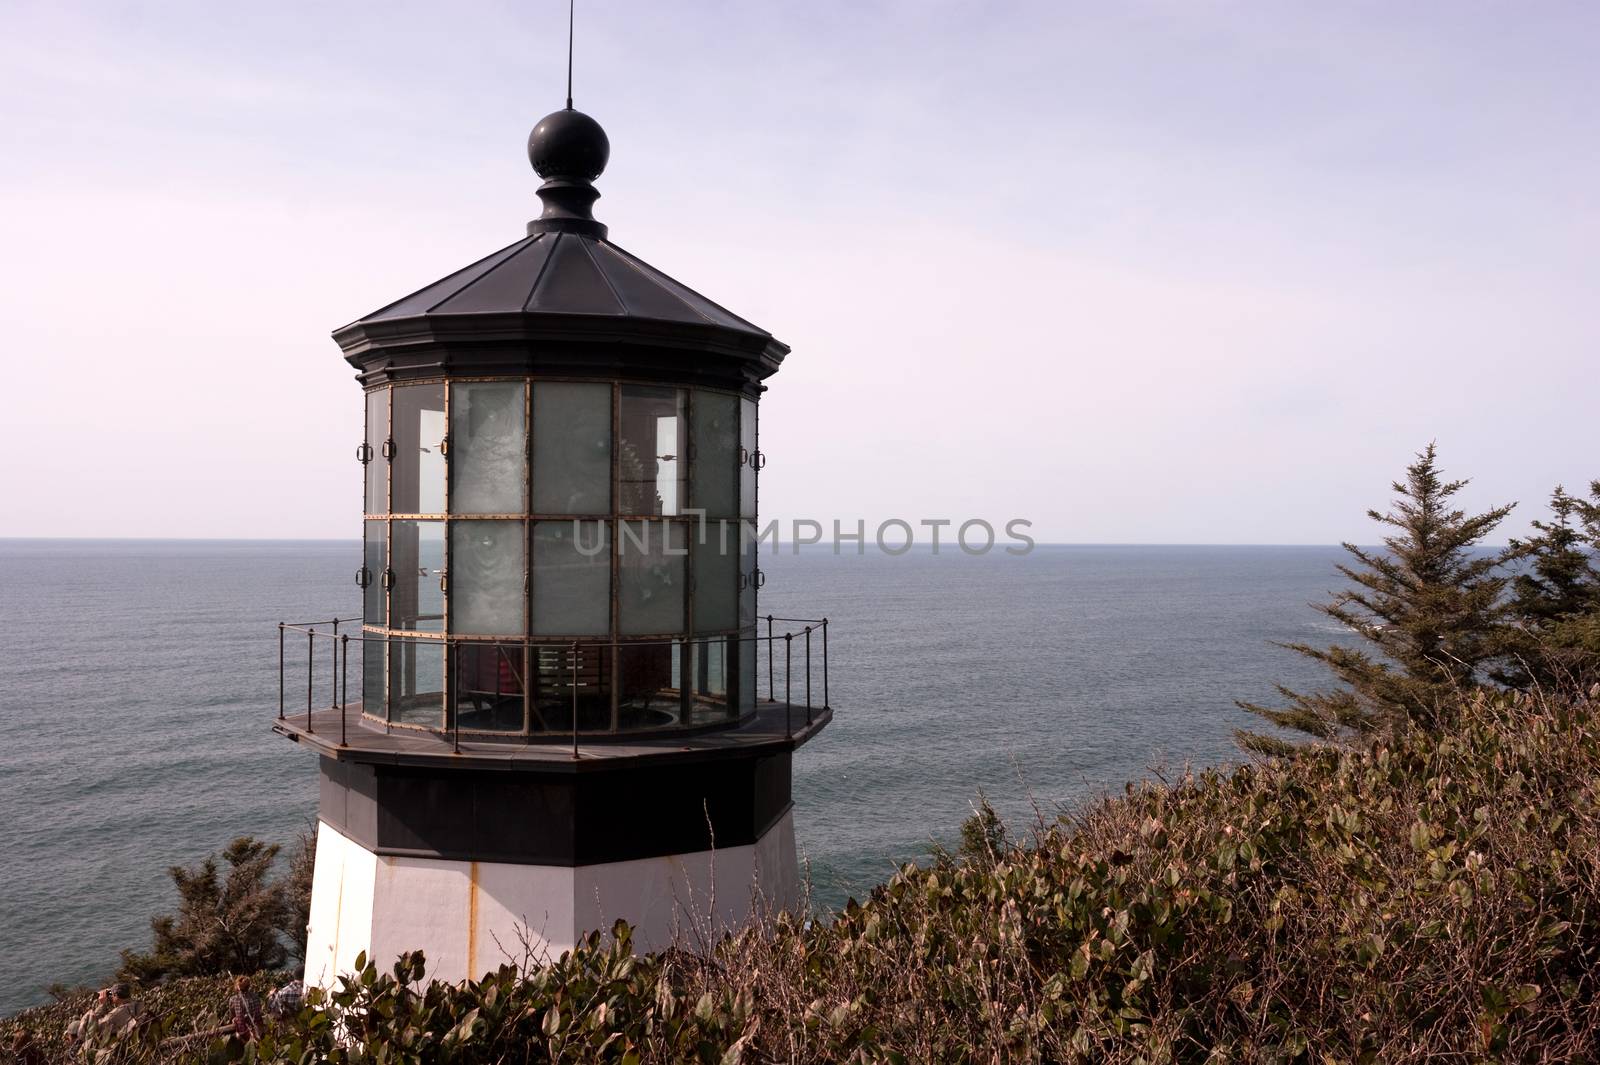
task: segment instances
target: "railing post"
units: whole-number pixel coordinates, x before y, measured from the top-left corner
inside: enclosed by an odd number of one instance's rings
[[[339,650],[338,635],[338,622],[336,618],[333,623],[333,633],[335,638],[330,639],[332,659],[332,668],[330,674],[330,709],[336,709],[338,705]]]
[[[571,702],[572,724],[572,756],[575,761],[579,758],[578,735],[578,663],[579,645],[575,640],[571,646],[570,654],[571,674],[571,687],[572,695]]]
[[[281,621],[278,625],[279,643],[279,679],[280,683],[279,702],[279,720],[283,720],[285,716],[285,625]]]
[[[792,739],[792,640],[793,636],[792,632],[785,634],[786,648],[786,697],[785,701],[786,721],[786,739]]]
[[[314,732],[312,716],[314,665],[315,651],[314,645],[315,633],[315,628],[307,628],[308,642],[306,714],[306,730],[309,734]]]
[[[768,615],[766,619],[768,629],[767,638],[769,654],[769,702],[775,701],[775,683],[773,633],[773,615]]]
[[[824,697],[824,710],[827,711],[831,709],[830,705],[828,683],[828,618],[822,618],[822,674]]]
[[[806,719],[808,728],[812,723],[811,686],[811,641],[812,627],[808,624],[804,630],[805,638],[805,699],[807,712]]]
[[[347,736],[346,709],[348,701],[348,652],[349,634],[343,634],[340,638],[339,652],[342,652],[342,662],[340,676],[340,691],[338,700],[340,717],[340,747],[347,746]]]

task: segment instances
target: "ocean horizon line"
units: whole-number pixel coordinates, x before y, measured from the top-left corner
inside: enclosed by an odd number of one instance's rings
[[[156,536],[26,536],[0,535],[0,544],[35,543],[266,544],[361,544],[361,537],[178,537]],[[1101,547],[1140,548],[1339,548],[1344,544],[1339,541],[1257,542],[1245,541],[1051,541],[1037,540],[1034,548],[1097,548]],[[824,550],[842,555],[859,553],[850,548],[857,546],[854,540],[839,541],[823,540],[797,545],[792,541],[779,541],[786,554],[814,553]],[[911,552],[933,553],[933,544],[916,543],[908,546]],[[1481,544],[1485,549],[1504,549],[1509,544]],[[950,544],[940,544],[940,553],[950,553]],[[1382,547],[1376,544],[1356,544],[1365,549]]]

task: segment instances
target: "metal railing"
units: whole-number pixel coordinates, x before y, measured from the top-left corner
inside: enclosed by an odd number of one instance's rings
[[[488,696],[489,690],[462,687],[463,660],[481,665],[484,650],[494,651],[494,703],[521,699],[522,729],[467,729],[468,740],[550,742],[569,735],[575,758],[580,740],[612,740],[696,732],[735,726],[747,716],[745,695],[759,709],[764,688],[766,706],[783,705],[786,738],[792,738],[799,713],[808,728],[819,711],[830,712],[828,656],[829,620],[766,616],[764,632],[638,639],[466,638],[448,635],[433,637],[364,632],[360,617],[278,623],[279,719],[315,735],[318,711],[337,713],[340,746],[349,746],[349,661],[352,643],[357,645],[358,662],[365,664],[367,643],[384,646],[382,716],[367,714],[366,668],[362,668],[356,705],[369,723],[448,736],[457,752],[462,748],[461,695]],[[625,663],[641,651],[670,648],[667,668],[678,670],[678,686],[659,686],[656,693],[678,699],[680,713],[667,724],[624,728],[621,723]],[[413,692],[413,699],[438,698],[439,725],[397,721],[389,655],[397,645],[439,650],[443,678],[439,692]],[[703,692],[696,687],[695,667],[718,649],[723,650],[721,686]],[[609,727],[596,729],[581,726],[580,696],[601,696],[609,707]],[[570,698],[570,726],[558,729],[543,715],[553,705],[540,697],[560,689]],[[291,677],[297,689],[302,653],[305,682],[304,711],[290,709]],[[749,656],[749,676],[738,664]],[[505,674],[511,677],[505,691],[501,686]]]

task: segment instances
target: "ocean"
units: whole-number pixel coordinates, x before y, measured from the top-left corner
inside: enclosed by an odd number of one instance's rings
[[[836,907],[953,836],[981,790],[1016,827],[1134,779],[1237,760],[1232,731],[1253,721],[1233,700],[1271,701],[1275,683],[1309,687],[1325,682],[1316,667],[1272,642],[1338,640],[1340,629],[1307,606],[1340,585],[1338,547],[1040,546],[1025,556],[915,550],[903,556],[840,554],[820,545],[763,559],[762,615],[830,618],[832,726],[797,754],[794,783],[798,840],[816,907]],[[48,984],[104,981],[122,948],[148,948],[150,917],[174,908],[167,867],[190,864],[246,833],[290,845],[316,816],[315,758],[270,732],[277,696],[276,622],[358,614],[358,542],[0,540],[0,1016],[45,1000]]]

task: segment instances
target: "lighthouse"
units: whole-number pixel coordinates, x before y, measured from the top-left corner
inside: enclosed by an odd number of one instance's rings
[[[365,437],[355,449],[363,480],[362,617],[280,625],[280,704],[275,730],[319,757],[320,793],[305,981],[327,987],[363,953],[382,967],[409,950],[423,950],[435,979],[475,978],[503,963],[560,954],[588,932],[627,919],[642,950],[692,941],[801,901],[791,802],[792,754],[829,723],[826,620],[761,617],[757,521],[760,396],[790,350],[776,338],[616,245],[592,210],[611,147],[600,124],[568,106],[536,124],[527,142],[543,210],[518,241],[333,332],[363,391]]]

